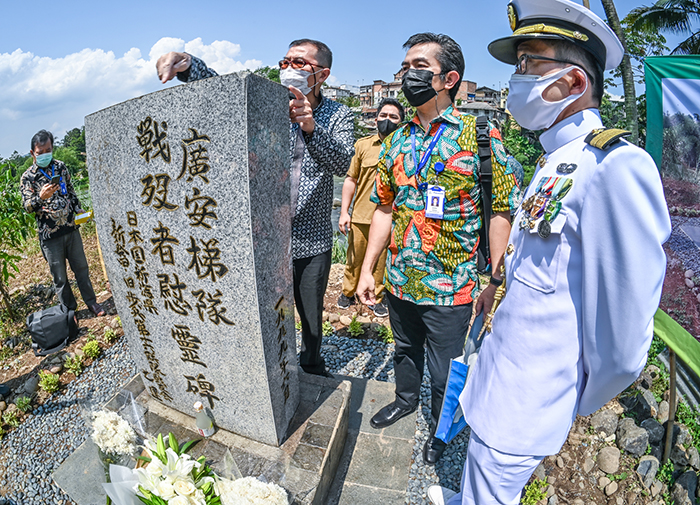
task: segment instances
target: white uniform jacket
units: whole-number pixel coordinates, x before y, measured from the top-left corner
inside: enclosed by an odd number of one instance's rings
[[[633,382],[644,367],[653,329],[653,317],[659,303],[665,271],[666,259],[662,245],[670,235],[671,225],[658,170],[647,152],[623,140],[602,151],[583,141],[592,130],[603,127],[597,109],[589,109],[568,117],[542,134],[540,140],[546,152],[544,166],[539,165],[522,201],[527,201],[540,187],[559,189],[561,209],[550,222],[551,234],[544,239],[537,233],[544,215],[534,221],[534,228],[520,229],[520,222],[528,213],[521,207],[515,215],[505,260],[507,293],[495,315],[491,334],[486,335],[473,371],[460,399],[467,422],[486,444],[502,452],[518,455],[544,456],[557,453],[565,441],[576,414],[587,415],[595,411]]]

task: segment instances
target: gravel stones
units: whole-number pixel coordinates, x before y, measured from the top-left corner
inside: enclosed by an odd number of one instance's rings
[[[649,418],[645,420],[640,423],[640,426],[648,432],[649,436],[649,444],[656,444],[660,442],[664,437],[665,431],[662,425],[657,420]]]
[[[640,477],[644,485],[648,489],[650,489],[653,483],[659,468],[659,460],[653,456],[645,455],[640,458],[639,464],[636,470]]]
[[[657,420],[662,424],[666,423],[669,417],[669,410],[670,412],[669,402],[663,399],[659,404],[657,416]]]
[[[641,421],[650,418],[656,417],[658,410],[658,403],[651,392],[646,389],[642,389],[637,397],[637,400],[633,410],[637,414],[637,418]]]
[[[597,456],[596,461],[600,469],[607,474],[615,474],[619,470],[620,460],[620,451],[617,447],[607,446],[600,450]]]
[[[590,473],[592,469],[593,469],[595,465],[595,461],[591,458],[589,457],[584,460],[583,467],[583,471],[586,473]]]
[[[610,435],[615,433],[618,425],[618,417],[612,410],[604,409],[606,410],[601,410],[594,414],[591,419],[591,425],[596,432],[605,432],[606,435]]]
[[[649,436],[646,430],[637,426],[632,418],[625,418],[619,422],[617,433],[617,444],[620,450],[625,451],[637,457],[641,456],[646,450],[648,443]]]
[[[605,488],[604,490],[606,495],[610,496],[615,493],[618,489],[618,484],[615,482],[610,482]]]
[[[671,496],[674,502],[674,505],[694,505],[696,498],[696,491],[698,483],[697,475],[694,471],[690,470],[685,472],[677,478],[671,492]]]

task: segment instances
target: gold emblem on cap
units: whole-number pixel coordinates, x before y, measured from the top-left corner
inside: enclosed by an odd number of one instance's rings
[[[535,25],[525,26],[514,31],[514,35],[541,34],[554,34],[576,39],[584,42],[588,41],[589,37],[581,32],[577,31],[576,32],[552,26],[545,25],[543,22]]]
[[[508,17],[510,25],[511,30],[515,31],[518,19],[517,13],[513,5],[512,4],[508,4],[507,9]]]

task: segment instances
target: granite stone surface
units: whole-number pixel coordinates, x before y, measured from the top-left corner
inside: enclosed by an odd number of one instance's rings
[[[226,75],[174,87],[121,103],[86,117],[87,158],[97,229],[114,299],[132,352],[151,397],[170,407],[190,415],[195,401],[202,401],[221,428],[260,442],[280,446],[299,401],[299,382],[294,338],[291,257],[291,221],[289,179],[288,92],[284,87],[255,75],[243,73]]]

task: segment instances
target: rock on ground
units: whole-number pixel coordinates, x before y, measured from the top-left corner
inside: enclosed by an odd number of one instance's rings
[[[618,416],[610,410],[606,409],[605,410],[601,410],[594,414],[591,419],[591,425],[596,432],[604,432],[608,435],[614,434],[616,431],[618,423]]]
[[[619,470],[620,460],[620,451],[617,447],[608,446],[601,449],[598,454],[596,460],[600,469],[607,474],[615,474]]]
[[[637,426],[632,418],[626,418],[619,422],[617,433],[617,444],[620,450],[625,451],[637,457],[643,455],[647,448],[649,436],[646,430]]]
[[[644,485],[647,489],[651,488],[659,468],[659,460],[655,457],[646,455],[641,457],[636,471],[639,475]]]

